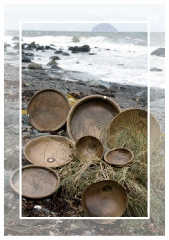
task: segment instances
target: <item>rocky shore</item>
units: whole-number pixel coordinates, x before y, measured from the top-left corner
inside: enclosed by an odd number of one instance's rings
[[[18,195],[14,193],[10,187],[9,182],[10,177],[13,171],[19,167],[19,148],[20,150],[19,134],[20,130],[22,131],[22,140],[24,145],[29,139],[40,136],[40,132],[31,126],[25,114],[22,115],[22,130],[20,128],[19,111],[20,107],[19,94],[19,71],[18,67],[7,64],[5,66],[5,89],[4,91],[5,97],[5,157],[4,161],[5,173],[5,191],[4,195],[5,199],[5,235],[15,235],[24,236],[28,235],[41,236],[81,235],[88,236],[101,235],[105,236],[122,235],[154,235],[152,229],[153,223],[147,220],[136,220],[133,225],[130,219],[131,225],[126,224],[124,220],[119,220],[110,225],[101,225],[89,220],[56,219],[44,220],[38,219],[34,220],[28,219],[19,219],[19,202]],[[110,97],[119,104],[122,110],[129,108],[138,108],[147,109],[147,87],[125,85],[105,82],[93,75],[80,72],[65,71],[62,69],[28,69],[26,65],[22,69],[21,85],[22,97],[22,102],[21,106],[22,110],[26,110],[28,102],[35,93],[41,90],[50,88],[60,90],[66,97],[67,94],[74,95],[76,94],[81,97],[93,94],[98,94]],[[154,88],[150,90],[150,110],[159,122],[163,134],[165,129],[164,120],[165,110],[164,106],[165,96],[164,90]],[[163,234],[163,229],[159,229],[158,235]],[[144,227],[143,231],[140,227],[141,221]]]

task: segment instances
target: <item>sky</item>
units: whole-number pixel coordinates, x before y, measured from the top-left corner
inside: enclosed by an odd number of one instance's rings
[[[140,24],[119,24],[116,22],[122,22],[126,21],[131,22],[146,21],[150,22],[150,31],[155,32],[164,32],[165,28],[165,5],[163,4],[122,4],[73,4],[75,5],[69,4],[34,4],[4,4],[4,30],[19,30],[19,26],[20,22],[27,21],[33,21],[34,23],[23,24],[22,28],[26,30],[45,30],[68,31],[91,31],[92,27],[96,25],[96,23],[90,23],[94,21],[100,23],[105,22],[109,22],[121,32],[126,31],[147,31],[147,25],[139,23]],[[53,22],[58,20],[59,22],[68,21],[76,21],[76,24],[71,23],[59,24],[45,24],[44,22]],[[38,24],[34,22],[41,22],[42,20],[44,24]],[[78,23],[81,21],[85,21],[87,23]]]

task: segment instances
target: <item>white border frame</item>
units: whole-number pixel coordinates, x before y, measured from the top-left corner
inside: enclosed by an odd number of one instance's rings
[[[100,220],[105,219],[103,220],[124,219],[150,219],[150,147],[149,149],[150,143],[150,72],[149,74],[150,68],[150,22],[148,21],[102,21],[102,23],[110,23],[114,24],[117,23],[122,24],[120,23],[141,24],[147,24],[147,56],[148,54],[147,61],[147,68],[148,90],[147,102],[148,120],[148,147],[147,145],[148,153],[148,163],[147,167],[148,179],[147,184],[148,198],[147,200],[148,204],[147,213],[148,217],[22,217],[22,210],[21,212],[22,206],[22,196],[23,195],[19,194],[19,218],[22,219],[40,219],[44,220],[47,219],[51,220],[58,219],[82,219],[87,220],[85,219],[94,220]],[[22,52],[22,46],[21,42],[22,36],[22,24],[26,23],[30,23],[30,24],[34,23],[43,24],[43,23],[48,24],[56,24],[56,23],[60,24],[71,23],[69,24],[78,23],[95,23],[99,25],[100,21],[20,21],[19,31],[20,41],[20,49],[19,70],[19,99],[20,107],[19,122],[20,126],[19,131],[20,152],[19,153],[19,166],[20,188],[20,192],[22,192],[22,176],[21,172],[22,166],[22,66],[21,56]]]

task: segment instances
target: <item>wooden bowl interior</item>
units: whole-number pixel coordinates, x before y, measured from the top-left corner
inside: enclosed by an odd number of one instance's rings
[[[106,181],[102,181],[94,183],[88,186],[83,193],[82,198],[82,206],[83,210],[88,216],[93,217],[120,217],[124,212],[127,206],[128,201],[127,196],[127,194],[125,190],[121,185],[116,182],[112,180],[104,180]]]
[[[29,102],[27,110],[29,119],[32,125],[37,129],[41,131],[53,131],[58,129],[63,126],[66,122],[67,118],[70,108],[67,99],[59,92],[55,90],[51,89],[47,89],[39,92],[33,96]]]
[[[105,154],[105,161],[111,164],[118,165],[123,165],[129,163],[133,158],[133,154],[130,150],[123,148],[116,148],[118,149],[113,149],[109,151]]]
[[[77,156],[81,157],[82,158],[86,158],[88,159],[97,156],[99,158],[101,158],[103,154],[103,146],[101,142],[96,138],[92,136],[85,136],[81,138],[80,138],[77,142],[75,146]]]

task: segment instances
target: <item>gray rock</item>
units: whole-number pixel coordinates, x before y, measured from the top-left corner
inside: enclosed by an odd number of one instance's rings
[[[65,56],[70,56],[70,54],[66,52],[63,52],[62,55]]]
[[[28,53],[23,53],[26,55],[24,56],[33,57],[34,55],[34,53],[26,52]]]
[[[30,63],[31,61],[31,59],[30,58],[25,56],[25,55],[22,54],[22,62],[25,62]]]
[[[162,69],[156,68],[154,67],[149,70],[151,71],[162,72]]]
[[[58,63],[53,59],[48,63],[46,64],[49,66],[54,65],[58,65]]]
[[[88,86],[95,87],[101,87],[106,89],[110,89],[110,83],[109,82],[105,82],[101,80],[93,80],[89,82]]]
[[[36,69],[34,70],[38,69],[42,69],[42,65],[40,64],[34,63],[30,63],[28,66],[29,69]]]
[[[165,112],[165,98],[161,98],[163,99],[158,99],[154,101],[150,102],[150,107],[151,111],[161,112]]]
[[[52,56],[48,59],[56,60],[60,60],[61,59],[57,56]]]
[[[34,41],[29,44],[28,45],[29,47],[34,48],[36,47],[36,45]]]
[[[56,54],[62,54],[64,52],[61,50],[57,50],[53,53]]]
[[[41,50],[44,52],[45,52],[44,47],[45,46],[36,45],[36,51]]]
[[[157,49],[150,54],[152,55],[157,55],[155,56],[165,57],[165,48],[159,48]]]
[[[51,69],[59,70],[63,69],[59,67],[55,64],[52,64],[51,67]]]

